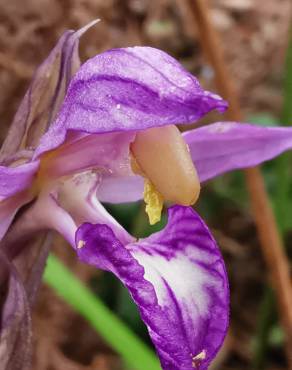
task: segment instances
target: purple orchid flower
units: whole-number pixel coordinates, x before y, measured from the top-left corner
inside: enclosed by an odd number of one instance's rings
[[[196,79],[171,57],[163,52],[149,47],[139,47],[109,50],[89,60],[80,67],[77,51],[79,37],[85,30],[66,32],[46,61],[39,68],[17,114],[1,153],[2,165],[0,169],[0,233],[1,239],[0,260],[2,267],[1,282],[8,282],[5,302],[2,307],[0,354],[4,359],[5,369],[22,369],[19,360],[13,360],[16,347],[27,357],[23,336],[29,325],[27,310],[37,289],[48,248],[32,239],[35,234],[38,240],[44,241],[43,230],[58,230],[71,245],[81,261],[115,274],[129,290],[149,331],[164,370],[206,370],[222,344],[227,331],[229,314],[229,297],[228,282],[222,257],[215,241],[207,227],[191,206],[199,195],[199,183],[231,170],[253,166],[269,159],[292,147],[292,131],[288,128],[267,128],[233,122],[220,122],[180,134],[174,125],[182,123],[192,123],[213,109],[223,112],[228,106],[219,96],[203,90]],[[135,201],[144,197],[150,221],[154,223],[159,219],[164,200],[176,203],[168,211],[168,224],[163,230],[144,239],[136,240],[106,211],[101,202],[119,203]],[[15,326],[20,332],[15,336]]]

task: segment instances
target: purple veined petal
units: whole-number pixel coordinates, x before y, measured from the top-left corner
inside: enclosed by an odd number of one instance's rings
[[[30,309],[25,290],[20,278],[12,263],[6,258],[2,251],[0,251],[0,263],[1,267],[0,272],[0,277],[1,287],[6,278],[8,282],[6,295],[0,295],[6,299],[1,302],[1,314],[0,337],[0,357],[1,369],[10,370],[28,370],[30,367],[31,343],[31,326]]]
[[[174,59],[162,51],[148,47],[136,47],[130,48],[109,50],[89,60],[81,66],[78,72],[72,80],[64,103],[55,123],[44,136],[36,152],[35,157],[62,144],[69,130],[97,133],[119,131],[140,130],[148,128],[172,124],[187,123],[195,121],[213,109],[224,111],[228,104],[218,96],[203,90],[196,79],[188,72]]]
[[[191,155],[196,167],[201,181],[205,181],[231,170],[252,167],[271,159],[285,151],[292,148],[292,129],[281,127],[265,127],[248,124],[243,124],[235,122],[220,122],[192,130],[183,133],[183,136],[190,149]]]
[[[79,227],[76,236],[77,253],[81,261],[112,272],[120,279],[129,290],[140,311],[141,316],[148,328],[150,335],[158,353],[164,370],[205,370],[215,356],[223,341],[227,331],[229,316],[229,294],[227,278],[223,260],[216,243],[205,225],[198,215],[190,208],[178,206],[173,206],[169,211],[168,223],[165,229],[135,243],[124,246],[114,235],[110,228],[105,225],[94,225],[86,223]]]

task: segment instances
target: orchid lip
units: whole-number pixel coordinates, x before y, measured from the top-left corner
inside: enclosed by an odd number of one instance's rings
[[[81,261],[85,262],[99,268],[113,272],[127,287],[138,306],[142,317],[147,326],[151,337],[159,355],[163,370],[173,369],[177,370],[206,369],[218,350],[224,338],[228,324],[228,285],[223,260],[215,242],[201,220],[190,207],[174,206],[168,210],[168,222],[164,230],[153,234],[147,238],[125,245],[118,240],[107,225],[84,223],[78,229],[76,235],[76,246],[81,242],[82,247],[76,250]]]

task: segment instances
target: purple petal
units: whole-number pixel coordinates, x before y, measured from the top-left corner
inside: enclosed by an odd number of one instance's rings
[[[213,109],[224,111],[228,105],[219,96],[203,90],[195,77],[183,69],[181,65],[170,56],[159,50],[148,47],[136,47],[132,48],[110,50],[94,57],[83,64],[71,83],[61,111],[55,123],[44,137],[37,151],[36,156],[57,146],[64,142],[68,130],[83,131],[90,133],[96,133],[145,129],[150,127],[193,122]]]
[[[76,236],[76,244],[82,247],[76,250],[80,259],[84,262],[112,272],[125,284],[139,308],[141,316],[148,328],[150,335],[160,357],[161,363],[164,370],[183,370],[206,369],[216,354],[224,339],[228,324],[229,298],[227,278],[223,260],[216,243],[205,225],[196,213],[190,208],[176,206],[169,209],[169,217],[168,224],[164,230],[138,242],[124,246],[113,234],[109,226],[101,225],[83,224],[78,230]]]
[[[201,181],[205,181],[228,171],[255,166],[263,162],[271,159],[285,151],[292,148],[292,129],[280,127],[265,127],[248,124],[242,124],[234,122],[219,122],[183,133],[183,136],[190,149],[191,155],[196,167]]]
[[[31,147],[36,146],[40,137],[46,130],[55,117],[64,98],[68,84],[72,76],[79,67],[80,63],[77,51],[80,34],[73,31],[67,31],[60,39],[45,61],[39,66],[35,73],[31,83],[16,114],[7,137],[1,150],[1,158],[14,154],[18,150],[22,147]]]
[[[0,160],[8,167],[0,166],[0,197],[5,197],[10,196],[30,186],[34,175],[38,168],[39,162],[35,161],[15,167],[15,153],[24,148],[34,148],[38,143],[40,137],[54,120],[64,98],[70,80],[80,65],[78,50],[79,38],[91,24],[76,32],[72,31],[67,31],[61,38],[46,60],[39,66],[16,114],[6,139],[1,149],[0,156]],[[30,151],[29,155],[25,157],[26,161],[30,161],[33,151]]]

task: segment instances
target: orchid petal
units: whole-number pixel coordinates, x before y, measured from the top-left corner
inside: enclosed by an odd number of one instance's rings
[[[82,247],[76,249],[80,260],[93,266],[113,272],[125,285],[129,290],[140,311],[141,316],[148,328],[151,337],[159,355],[164,370],[183,370],[206,369],[220,347],[225,336],[228,324],[228,310],[229,300],[227,279],[223,260],[214,240],[207,228],[197,214],[190,208],[175,206],[170,209],[168,224],[164,230],[138,242],[124,246],[114,235],[109,226],[101,225],[83,224],[76,233],[76,244]]]
[[[13,154],[23,146],[28,147],[35,146],[42,135],[54,119],[64,98],[67,86],[72,76],[80,66],[80,63],[77,51],[79,40],[79,33],[72,31],[65,32],[47,58],[38,68],[35,73],[31,84],[28,89],[16,114],[7,137],[1,150],[1,157]]]
[[[205,181],[231,170],[251,167],[273,158],[285,151],[292,148],[292,129],[281,127],[265,127],[233,122],[219,122],[183,133],[183,136],[190,149],[191,155],[198,172],[201,181]]]
[[[26,188],[30,185],[34,175],[38,169],[39,161],[35,161],[15,166],[15,153],[20,150],[35,147],[38,143],[40,137],[54,120],[63,100],[70,80],[80,65],[78,51],[79,38],[86,28],[76,31],[67,31],[61,38],[46,60],[40,66],[36,71],[31,84],[23,99],[12,124],[6,139],[0,151],[0,160],[8,167],[0,166],[0,196],[5,197],[10,196]],[[31,151],[30,155],[24,160],[28,162],[31,158],[33,151]]]
[[[196,78],[188,72],[174,59],[162,51],[148,47],[133,47],[135,48],[116,49],[110,50],[96,56],[82,65],[70,84],[67,95],[59,115],[55,123],[44,136],[35,154],[35,158],[44,152],[55,148],[63,143],[69,130],[97,133],[119,131],[139,130],[166,125],[182,123],[189,123],[195,121],[213,109],[224,111],[228,105],[219,96],[203,90]]]

